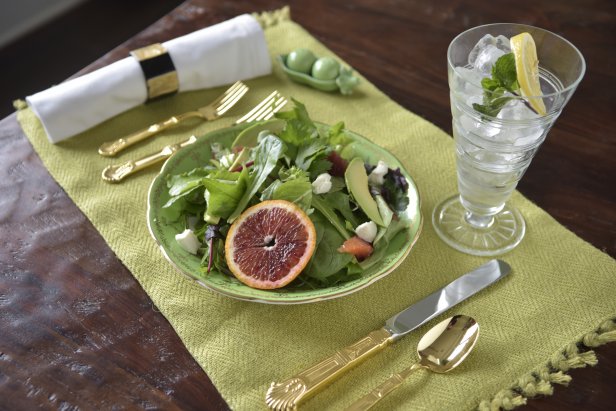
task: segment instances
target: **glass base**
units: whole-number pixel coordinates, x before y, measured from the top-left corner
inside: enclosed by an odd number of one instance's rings
[[[521,241],[525,233],[525,222],[518,210],[506,204],[502,211],[495,215],[492,221],[480,228],[472,225],[467,220],[467,212],[460,202],[459,196],[455,194],[435,207],[432,217],[433,225],[438,235],[450,246],[464,253],[480,256],[493,256],[502,254],[515,248]]]

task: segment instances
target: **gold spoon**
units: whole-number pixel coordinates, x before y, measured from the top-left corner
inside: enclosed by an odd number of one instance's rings
[[[384,397],[402,384],[405,379],[416,370],[423,368],[439,373],[446,373],[459,365],[473,349],[479,334],[479,325],[473,318],[463,315],[456,315],[441,322],[428,331],[419,341],[417,350],[420,360],[399,373],[393,375],[369,393],[352,404],[346,411],[359,411],[368,410]]]

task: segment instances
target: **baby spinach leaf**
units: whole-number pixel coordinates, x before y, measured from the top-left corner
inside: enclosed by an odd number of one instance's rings
[[[328,160],[324,158],[320,158],[312,162],[307,171],[310,173],[310,178],[313,180],[317,178],[321,174],[328,172],[332,167],[332,163]]]
[[[329,222],[340,234],[345,239],[351,238],[344,224],[340,220],[333,207],[329,204],[322,198],[318,195],[314,195],[312,198],[312,206],[320,212]]]
[[[337,191],[335,192],[330,192],[324,195],[324,199],[327,204],[335,210],[339,212],[353,227],[357,227],[360,223],[355,215],[352,213],[349,200],[349,196],[341,191]]]
[[[344,239],[336,229],[321,215],[318,212],[313,215],[312,220],[316,226],[321,226],[320,230],[323,231],[322,238],[316,248],[311,260],[303,273],[303,275],[323,281],[328,277],[344,269],[353,259],[352,255],[345,253],[340,253],[336,250],[343,244]]]

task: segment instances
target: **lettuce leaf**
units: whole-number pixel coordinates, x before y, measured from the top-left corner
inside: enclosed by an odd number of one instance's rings
[[[286,143],[298,146],[307,141],[317,137],[318,133],[316,126],[309,116],[307,111],[304,105],[293,98],[294,107],[289,111],[279,112],[274,115],[278,118],[286,121],[286,125],[279,135],[280,139]]]
[[[279,176],[281,177],[280,184],[273,183],[274,187],[271,194],[271,199],[280,200],[284,200],[292,202],[296,204],[305,211],[307,211],[311,208],[312,198],[312,186],[306,172],[296,167],[292,167],[291,169],[280,171]]]
[[[247,187],[234,210],[228,218],[229,223],[233,222],[243,211],[276,166],[278,161],[283,155],[286,149],[285,145],[280,139],[273,135],[269,135],[261,139],[255,150],[254,163],[251,168],[250,181]]]
[[[202,180],[202,184],[207,190],[204,195],[207,203],[207,211],[208,215],[224,218],[228,218],[235,209],[245,192],[249,182],[248,173],[247,169],[243,168],[241,172],[231,172],[224,170],[220,170],[212,173]]]

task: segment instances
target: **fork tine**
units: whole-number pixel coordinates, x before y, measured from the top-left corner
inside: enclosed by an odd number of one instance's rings
[[[236,104],[244,95],[248,91],[248,87],[244,86],[243,88],[239,88],[231,95],[229,95],[228,99],[220,104],[220,106],[216,108],[216,113],[220,116],[222,115]]]
[[[218,105],[221,106],[225,104],[228,100],[232,98],[238,93],[244,93],[249,90],[249,87],[242,83],[241,83],[231,89],[227,90],[226,94],[224,97]]]
[[[211,106],[217,106],[227,98],[229,94],[233,93],[238,87],[245,86],[241,81],[238,81],[235,83],[226,90],[213,101],[208,105]]]
[[[253,117],[257,113],[258,113],[265,107],[273,101],[280,94],[277,90],[272,93],[259,103],[251,110],[242,117],[236,121],[236,125],[237,124],[244,122]]]
[[[273,102],[261,111],[247,121],[253,121],[268,120],[287,103],[286,98],[280,96],[279,99]]]
[[[259,110],[254,111],[252,115],[244,119],[245,122],[250,122],[254,121],[258,118],[260,118],[268,113],[271,109],[271,108],[275,101],[275,99],[270,99],[267,103],[258,109]],[[278,98],[279,96],[278,95],[274,98]]]
[[[274,116],[274,114],[280,110],[280,109],[286,105],[287,101],[287,99],[283,97],[283,98],[274,103],[274,106],[269,114],[264,117],[263,120],[267,120]],[[260,120],[262,119],[258,119],[256,120]]]
[[[263,107],[257,112],[252,116],[245,121],[250,122],[260,120],[268,119],[272,117],[280,108],[286,104],[286,100],[282,95],[277,95],[275,100]]]

